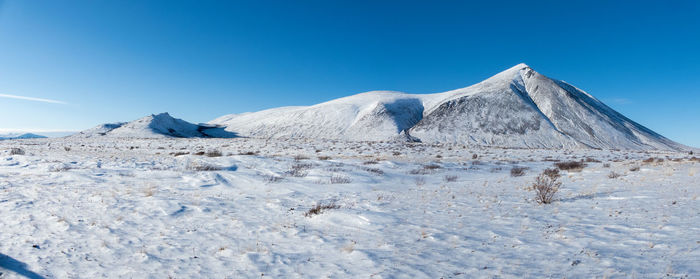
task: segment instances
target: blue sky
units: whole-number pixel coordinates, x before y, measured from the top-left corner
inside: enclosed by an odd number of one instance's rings
[[[193,122],[205,122],[222,115],[289,105],[308,105],[370,90],[395,90],[413,93],[434,93],[468,86],[523,61],[543,74],[575,84],[632,119],[678,142],[700,147],[700,4],[696,1],[400,1],[76,1],[0,0],[0,130],[82,130],[101,123],[132,120],[152,113],[165,112]]]

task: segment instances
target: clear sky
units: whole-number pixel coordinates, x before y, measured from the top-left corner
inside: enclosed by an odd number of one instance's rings
[[[309,105],[369,90],[396,90],[411,93],[434,93],[468,86],[521,62],[550,77],[567,81],[589,92],[626,116],[678,142],[700,148],[700,1],[310,1],[134,1],[126,0],[76,1],[0,0],[0,130],[81,130],[106,122],[127,121],[163,111],[192,122],[205,122],[222,115],[290,105]]]

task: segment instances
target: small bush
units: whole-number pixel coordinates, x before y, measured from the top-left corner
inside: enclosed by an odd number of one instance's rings
[[[458,178],[458,176],[454,175],[445,175],[443,178],[444,181],[448,183],[452,182],[456,182]]]
[[[519,177],[525,175],[525,170],[528,168],[520,167],[513,167],[510,171],[510,175],[513,177]]]
[[[346,184],[351,183],[352,180],[348,177],[337,174],[333,174],[330,178],[330,183],[333,184]]]
[[[479,157],[478,156],[477,154],[473,154],[472,157],[473,160],[475,160]]]
[[[219,171],[225,169],[222,167],[206,163],[204,162],[194,161],[188,163],[187,168],[188,170],[197,171]]]
[[[319,203],[315,206],[310,209],[306,212],[304,214],[305,217],[311,217],[315,215],[319,215],[325,211],[332,209],[338,209],[341,207],[333,202],[330,202],[332,203],[326,205]]]
[[[332,158],[329,156],[318,156],[318,160],[328,160]]]
[[[557,178],[553,178],[543,173],[538,175],[533,185],[534,190],[536,195],[535,200],[540,204],[550,204],[554,199],[555,194],[557,193],[561,185],[561,181],[557,181]]]
[[[629,170],[633,172],[639,171],[640,169],[640,167],[638,166],[634,166],[629,169]]]
[[[224,155],[221,152],[221,151],[216,150],[212,150],[212,151],[207,152],[205,155],[209,157],[220,157]]]
[[[567,162],[561,162],[555,163],[555,165],[558,169],[567,171],[572,172],[580,172],[586,165],[585,163],[577,161],[569,161]]]
[[[67,152],[71,150],[71,147],[65,146],[64,145],[64,150]]]
[[[622,175],[617,173],[613,171],[609,173],[608,176],[611,179],[619,178]]]
[[[543,171],[543,174],[548,176],[549,177],[553,179],[557,179],[561,176],[559,170],[560,169],[552,168],[548,168]]]
[[[25,155],[24,149],[23,151],[21,148],[11,148],[10,151],[10,155]]]
[[[298,162],[303,160],[307,160],[310,158],[305,156],[300,155],[296,155],[294,158],[294,161]]]
[[[364,168],[364,170],[366,170],[368,172],[378,175],[383,175],[384,173],[385,172],[380,169],[376,168]]]
[[[434,170],[442,168],[439,165],[435,164],[428,164],[430,165],[425,165],[423,168],[427,170]]]
[[[291,168],[287,173],[289,175],[295,177],[305,177],[308,175],[308,171],[312,166],[312,164],[308,163],[294,163]]]
[[[240,155],[257,155],[258,153],[259,152],[250,151],[246,151],[248,152],[242,152],[238,154]]]
[[[176,152],[174,153],[170,153],[175,157],[184,155],[188,155],[190,153],[188,152]]]
[[[274,175],[265,175],[264,178],[265,182],[270,183],[275,183],[280,181],[284,179],[283,177]]]
[[[610,163],[604,163],[603,166],[605,168],[610,168],[611,164],[610,166]]]

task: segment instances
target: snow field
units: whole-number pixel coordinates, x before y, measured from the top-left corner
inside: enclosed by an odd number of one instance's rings
[[[271,141],[248,139],[169,139],[161,140],[44,139],[0,142],[0,278],[21,278],[34,274],[48,278],[101,277],[156,278],[226,278],[275,277],[298,278],[346,277],[357,278],[539,278],[543,277],[608,278],[693,278],[700,274],[700,242],[699,161],[680,153],[583,150],[470,149],[457,145],[291,141]],[[581,172],[563,172],[561,193],[552,205],[538,205],[529,189],[536,175],[556,161],[589,160]],[[341,206],[307,218],[304,213],[317,204]],[[523,176],[511,177],[510,168],[527,167]],[[24,149],[26,155],[9,155],[12,147]],[[620,177],[609,179],[610,172],[620,173]]]

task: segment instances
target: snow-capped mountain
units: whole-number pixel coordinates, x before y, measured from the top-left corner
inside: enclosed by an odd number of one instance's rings
[[[223,127],[210,124],[194,124],[180,119],[174,118],[167,113],[147,116],[131,122],[125,123],[117,123],[103,124],[93,128],[86,130],[74,135],[74,137],[81,137],[85,138],[106,136],[109,137],[132,138],[154,138],[173,137],[190,138],[194,137],[213,138],[231,138],[236,137],[235,133],[225,131]]]
[[[226,126],[226,130],[248,137],[271,138],[308,138],[365,141],[392,140],[396,139],[521,148],[561,148],[648,149],[681,150],[686,148],[636,123],[610,108],[589,94],[563,81],[551,79],[538,73],[525,64],[519,64],[480,83],[464,88],[442,93],[428,94],[410,94],[388,91],[374,91],[342,98],[311,106],[275,108],[258,112],[223,116],[208,123]]]
[[[31,133],[14,133],[12,134],[8,134],[0,135],[0,140],[5,140],[20,139],[24,139],[43,138],[47,138],[44,136]]]

